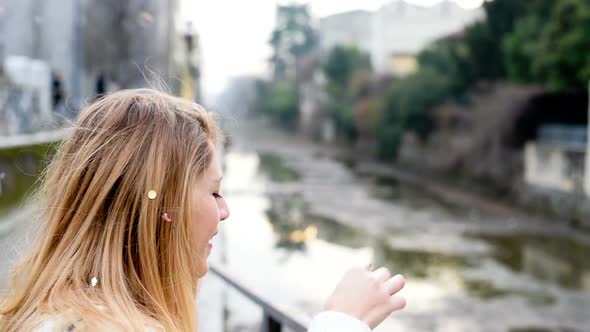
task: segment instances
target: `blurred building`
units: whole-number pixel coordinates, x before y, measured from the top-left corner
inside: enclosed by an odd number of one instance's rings
[[[429,44],[441,37],[463,30],[465,26],[484,18],[483,8],[467,9],[461,7],[451,0],[444,0],[431,7],[423,7],[410,4],[402,0],[395,0],[384,6],[374,13],[371,58],[377,72],[386,72],[390,69],[391,57],[400,54],[417,54]]]
[[[200,41],[199,34],[193,28],[192,23],[188,22],[177,37],[178,41],[175,46],[173,62],[174,66],[173,73],[173,77],[178,78],[174,82],[174,88],[179,94],[185,98],[199,102],[202,102],[201,77],[201,66]]]
[[[319,20],[319,27],[321,39],[320,41],[321,47],[325,52],[338,45],[355,46],[365,53],[371,53],[373,32],[372,21],[374,16],[373,12],[361,10],[357,10],[328,16]]]
[[[337,45],[356,46],[362,51],[370,54],[373,67],[378,74],[396,76],[403,76],[417,70],[417,62],[415,56],[430,43],[440,38],[463,30],[465,26],[484,17],[483,9],[465,9],[459,6],[453,1],[445,0],[431,7],[424,7],[410,4],[402,0],[395,0],[373,12],[365,11],[355,11],[333,15],[321,19],[319,25],[321,38],[322,50],[326,51]]]
[[[258,77],[245,75],[243,76],[237,76],[228,81],[228,85],[224,92],[216,98],[215,103],[219,113],[234,114],[240,116],[248,115],[254,113],[256,108]]]
[[[2,65],[2,77],[0,85],[0,104],[2,108],[0,114],[0,135],[11,135],[42,130],[52,123],[52,118],[51,71],[47,62],[22,56],[6,56]]]
[[[147,83],[144,75],[153,80],[153,76],[157,76],[168,82],[175,74],[173,55],[174,46],[178,32],[175,22],[177,16],[178,0],[57,0],[50,1],[37,0],[4,0],[0,5],[0,46],[2,58],[13,55],[22,56],[46,62],[55,77],[59,77],[64,99],[70,109],[76,110],[87,99],[111,89],[143,86]]]
[[[415,54],[409,53],[392,53],[389,60],[389,65],[385,72],[391,73],[395,77],[404,77],[417,71],[418,67],[418,61]]]
[[[153,84],[171,83],[177,73],[175,69],[174,54],[177,49],[179,30],[176,20],[179,0],[61,0],[66,2],[79,1],[79,13],[83,16],[80,23],[82,34],[81,39],[83,79],[84,91],[89,95],[100,93],[99,79],[103,78],[107,89],[140,87]]]

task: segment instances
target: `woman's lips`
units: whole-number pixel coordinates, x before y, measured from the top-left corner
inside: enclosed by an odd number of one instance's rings
[[[207,247],[208,251],[211,251],[212,247],[213,247],[211,242],[209,242]],[[210,240],[212,240],[215,235],[217,235],[218,232],[216,232],[211,236]]]

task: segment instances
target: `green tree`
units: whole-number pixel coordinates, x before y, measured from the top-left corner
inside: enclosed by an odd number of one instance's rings
[[[313,28],[310,14],[307,5],[277,5],[276,10],[276,24],[269,41],[273,51],[270,61],[272,66],[273,78],[271,82],[259,82],[258,86],[257,107],[259,111],[268,115],[279,122],[281,126],[291,129],[295,128],[299,110],[299,100],[298,81],[296,76],[297,64],[301,57],[311,52],[316,48],[318,40],[317,34]]]
[[[310,52],[317,46],[318,40],[318,36],[312,26],[311,18],[307,5],[278,5],[276,12],[276,25],[272,33],[270,41],[273,51],[271,59],[271,63],[273,67],[274,80],[294,79],[296,62],[301,56]]]
[[[450,96],[457,100],[463,100],[466,93],[475,80],[475,73],[471,65],[469,49],[465,41],[459,38],[449,39],[440,40],[432,44],[420,53],[418,57],[420,68],[428,68],[448,78]]]
[[[423,68],[418,72],[392,85],[385,98],[384,107],[378,135],[378,152],[380,157],[384,159],[392,159],[396,157],[402,135],[406,131],[411,131],[426,139],[432,129],[431,110],[446,100],[449,95],[450,83],[448,79],[431,68]]]
[[[330,51],[323,65],[323,72],[326,78],[326,91],[330,99],[330,103],[328,107],[328,113],[333,119],[339,134],[351,141],[357,140],[358,132],[355,122],[355,109],[354,105],[358,98],[363,96],[364,91],[370,80],[371,74],[371,65],[369,55],[362,52],[356,47],[335,46]]]
[[[538,15],[529,15],[518,22],[513,33],[507,36],[503,42],[504,50],[504,56],[507,67],[508,77],[512,80],[523,83],[534,83],[539,80],[533,71],[532,60],[539,54],[540,50],[538,41],[543,27],[544,20]]]
[[[543,80],[550,89],[555,90],[584,89],[590,77],[590,60],[589,56],[590,46],[590,2],[583,0],[561,0],[555,3],[552,13],[541,35],[539,42],[539,56],[533,62],[533,72]]]
[[[497,41],[498,47],[501,47],[501,41],[503,37],[512,32],[517,21],[526,14],[530,6],[539,0],[495,0],[493,1],[488,1],[484,3],[484,10],[486,15],[486,19],[485,21],[491,35],[490,37]]]
[[[563,0],[557,1],[537,0],[531,3],[529,14],[519,21],[514,32],[504,40],[505,56],[508,66],[511,79],[519,81],[540,83],[555,91],[580,90],[585,88],[590,77],[590,59],[588,55],[590,48],[590,3],[584,0]]]
[[[526,14],[527,6],[527,1],[519,0],[496,0],[483,3],[486,19],[483,21],[475,23],[466,29],[465,38],[469,51],[469,71],[473,73],[473,77],[468,77],[472,83],[480,79],[493,80],[507,78],[507,71],[503,49],[503,39],[512,32],[517,21]]]
[[[479,80],[494,80],[506,78],[508,73],[502,42],[506,35],[510,34],[519,18],[526,14],[527,2],[522,0],[496,0],[484,4],[486,19],[472,24],[465,29],[463,36],[450,37],[436,41],[419,54],[419,62],[421,67],[428,67],[443,75],[449,77],[449,96],[459,100],[463,100],[472,86]]]
[[[369,55],[361,52],[358,48],[354,47],[335,46],[329,53],[326,61],[323,66],[323,71],[327,80],[332,84],[342,87],[347,87],[356,71],[371,71],[371,65]]]
[[[278,121],[279,125],[288,129],[293,129],[298,115],[299,106],[298,94],[297,89],[293,81],[282,80],[284,81],[274,81],[270,82],[258,81],[258,109],[263,113]]]

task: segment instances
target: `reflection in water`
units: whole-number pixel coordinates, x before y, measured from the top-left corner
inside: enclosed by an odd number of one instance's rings
[[[470,280],[464,280],[464,287],[471,296],[482,299],[487,300],[509,295],[517,295],[526,298],[531,305],[549,305],[555,303],[555,298],[548,294],[541,292],[536,292],[528,291],[499,289],[491,282],[487,280],[482,280],[472,279]]]
[[[470,238],[486,241],[495,248],[495,258],[514,271],[523,272],[545,281],[568,288],[590,290],[590,261],[586,259],[586,255],[590,250],[589,246],[578,243],[571,239],[566,238],[544,237],[529,235],[493,236],[470,236]],[[400,203],[420,209],[430,209],[437,207],[456,216],[460,216],[461,212],[460,207],[444,202],[438,197],[427,195],[414,186],[403,184],[398,180],[390,178],[376,177],[373,194],[377,197]],[[487,298],[503,295],[508,292],[484,286],[480,280],[467,284],[467,288],[476,294]],[[430,261],[424,266],[436,265],[435,261]],[[542,295],[542,300],[535,302],[545,302],[546,296]],[[398,248],[391,253],[399,252]]]
[[[275,174],[298,174],[276,156],[265,154],[258,164],[258,172],[267,176],[253,178],[257,181],[269,181],[253,187],[267,190],[248,194],[240,190],[240,196],[233,199],[244,201],[243,205],[254,211],[253,201],[259,200],[261,220],[250,219],[251,224],[229,223],[224,227],[233,228],[235,236],[228,252],[230,264],[240,271],[267,271],[270,279],[253,275],[249,277],[284,304],[308,312],[317,311],[326,295],[322,291],[330,288],[340,275],[337,270],[349,263],[370,260],[376,265],[384,265],[396,272],[401,272],[411,281],[405,291],[411,299],[411,306],[396,318],[398,322],[407,320],[410,332],[412,323],[426,321],[435,324],[448,319],[483,324],[481,331],[509,331],[508,327],[524,326],[513,324],[520,319],[504,319],[499,316],[513,309],[535,314],[545,312],[556,313],[562,317],[580,317],[578,313],[562,313],[575,308],[567,304],[572,298],[583,305],[587,301],[562,288],[588,289],[590,282],[590,270],[583,257],[588,248],[566,239],[551,240],[526,236],[494,237],[480,234],[466,235],[453,229],[434,234],[423,234],[427,229],[411,227],[413,215],[408,213],[407,229],[383,229],[378,233],[369,232],[360,227],[352,227],[339,222],[330,215],[319,215],[311,212],[316,201],[306,201],[305,186],[299,186],[298,180],[288,180]],[[432,197],[421,196],[420,191],[394,182],[381,182],[368,190],[377,188],[373,194],[405,208],[416,209],[434,216],[460,220],[462,211],[448,213],[449,208]],[[255,230],[257,241],[254,253],[243,252],[245,247],[252,248],[254,244],[238,243],[239,237],[252,238],[244,235],[246,229]],[[229,162],[229,172],[239,168],[243,175],[245,164],[233,165]],[[555,289],[547,289],[546,284],[536,282],[531,277],[548,282]],[[501,330],[483,328],[496,326],[499,322],[507,328]],[[428,246],[428,241],[438,241],[443,245]],[[560,325],[540,324],[531,326],[554,327]],[[434,325],[425,325],[427,330],[434,330]],[[536,331],[530,328],[512,331]],[[291,181],[286,187],[279,182]],[[253,255],[258,259],[253,261],[247,257]],[[459,331],[476,331],[470,328]]]
[[[374,197],[385,200],[403,204],[417,210],[424,209],[436,209],[450,215],[459,216],[465,213],[464,208],[441,199],[441,198],[417,186],[401,182],[395,178],[387,177],[378,176],[371,178],[374,185],[372,188],[372,193]]]
[[[475,280],[467,280],[464,284],[469,294],[478,298],[485,299],[491,299],[502,296],[508,295],[510,292],[505,290],[501,290],[495,287],[492,282],[485,280],[479,280],[473,279]]]
[[[459,271],[464,268],[469,267],[475,267],[477,264],[477,258],[448,255],[440,253],[393,248],[389,245],[383,244],[377,252],[380,253],[377,263],[392,267],[398,271],[402,271],[408,276],[414,278],[433,278],[441,274],[443,270]]]
[[[404,275],[414,280],[428,280],[435,283],[443,283],[448,282],[448,276],[452,276],[458,288],[462,288],[471,296],[483,300],[487,300],[509,295],[516,295],[526,298],[531,305],[545,305],[554,303],[555,299],[550,295],[540,292],[524,291],[512,289],[501,289],[488,280],[470,279],[463,276],[462,271],[466,268],[476,268],[481,258],[476,255],[452,255],[436,252],[403,249],[392,247],[386,238],[368,234],[360,229],[340,224],[332,219],[310,214],[300,193],[274,193],[269,195],[270,201],[270,207],[266,213],[273,227],[273,232],[277,235],[276,248],[281,248],[293,252],[306,252],[307,244],[319,239],[335,244],[355,249],[371,247],[375,255],[375,264],[389,267],[392,271],[403,271]]]
[[[570,239],[554,237],[547,237],[528,235],[494,236],[481,236],[475,236],[493,243],[496,249],[495,256],[498,260],[513,270],[529,274],[539,279],[572,289],[590,290],[590,262],[587,257],[590,252],[590,247],[576,242]]]
[[[488,280],[467,279],[460,276],[463,269],[477,267],[482,257],[475,255],[453,255],[440,252],[413,250],[393,246],[387,239],[406,235],[392,234],[370,235],[361,229],[344,225],[330,218],[309,213],[309,208],[299,192],[293,193],[269,193],[270,206],[266,213],[278,237],[276,247],[292,250],[305,251],[307,243],[317,238],[332,243],[355,249],[370,247],[374,248],[376,264],[385,265],[397,271],[403,271],[408,277],[417,278],[432,279],[446,271],[453,271],[462,281],[463,286],[470,295],[483,299],[489,299],[511,294],[524,296],[536,304],[545,304],[553,300],[550,296],[543,294],[500,289]],[[527,273],[540,279],[570,288],[581,289],[590,287],[586,276],[590,276],[590,262],[584,258],[590,248],[568,239],[556,238],[544,238],[525,235],[497,237],[472,235],[468,238],[482,240],[492,245],[495,249],[495,258],[515,271]],[[421,196],[415,187],[403,185],[393,179],[377,178],[376,194],[383,198],[408,201],[423,207],[441,205],[434,197]],[[287,168],[279,157],[265,153],[261,159],[259,171],[270,175],[275,174],[296,174],[296,172]],[[449,208],[443,204],[444,209]]]
[[[311,236],[315,236],[316,232],[310,231],[312,225],[308,224],[304,219],[303,213],[304,207],[304,201],[300,194],[286,193],[288,194],[276,194],[271,196],[269,209],[267,209],[266,213],[276,232],[279,237],[275,247],[288,249],[292,250],[305,251],[305,243]]]
[[[318,238],[324,241],[348,247],[353,249],[357,249],[369,246],[369,235],[359,229],[355,229],[351,227],[344,226],[329,218],[311,214],[307,205],[299,193],[274,193],[269,195],[270,206],[266,213],[274,231],[278,236],[276,247],[293,250],[305,251],[306,243],[314,240]]]
[[[275,182],[288,182],[295,181],[299,179],[299,174],[292,169],[287,167],[286,166],[281,158],[273,154],[265,153],[259,153],[260,162],[259,167],[262,172],[270,176],[271,180]]]
[[[308,214],[309,219],[314,221],[318,226],[318,238],[327,242],[347,247],[353,249],[359,249],[367,247],[372,243],[371,238],[368,233],[360,229],[356,229],[349,226],[344,226],[331,218]]]

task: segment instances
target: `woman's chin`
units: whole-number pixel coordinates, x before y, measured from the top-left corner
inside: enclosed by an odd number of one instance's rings
[[[207,259],[203,259],[198,265],[197,270],[197,274],[199,277],[200,278],[204,277],[209,271],[209,266],[208,261]]]
[[[199,278],[202,278],[206,276],[209,271],[208,266],[209,265],[205,265],[205,266],[200,268],[197,274],[198,279]]]
[[[205,252],[205,256],[200,263],[198,267],[198,273],[199,277],[202,277],[206,275],[209,271],[209,269],[208,258],[211,253],[212,249],[212,245],[208,243],[208,245],[204,252]]]

